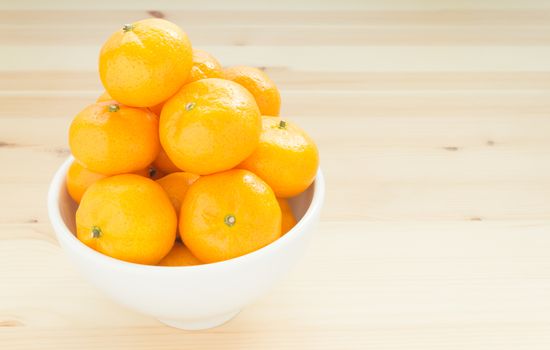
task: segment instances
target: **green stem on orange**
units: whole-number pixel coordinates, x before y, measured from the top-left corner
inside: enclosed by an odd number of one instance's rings
[[[134,29],[134,25],[132,24],[125,24],[123,27],[123,31],[126,32],[130,31]]]
[[[285,129],[286,127],[286,122],[283,120],[281,120],[278,126],[280,129]]]
[[[185,105],[185,110],[188,111],[192,110],[195,107],[196,103],[192,102],[190,102]]]
[[[120,107],[118,106],[120,105],[112,104],[108,106],[108,111],[111,112],[115,112],[119,111]]]
[[[92,236],[93,238],[97,238],[101,237],[102,233],[101,229],[97,226],[93,226],[92,229]]]
[[[231,227],[235,225],[236,221],[236,219],[234,215],[230,214],[227,214],[224,219],[224,223],[229,227]]]

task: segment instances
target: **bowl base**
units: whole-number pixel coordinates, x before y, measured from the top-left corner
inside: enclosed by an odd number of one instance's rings
[[[184,330],[203,330],[213,328],[224,324],[234,318],[242,310],[238,310],[208,318],[193,320],[166,319],[159,319],[160,322],[171,327]]]

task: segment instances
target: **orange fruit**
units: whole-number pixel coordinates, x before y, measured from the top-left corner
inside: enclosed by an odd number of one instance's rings
[[[201,177],[189,188],[182,204],[179,223],[179,230],[182,240],[190,250],[200,261],[208,263],[231,259],[252,252],[265,246],[274,241],[281,236],[281,212],[275,196],[269,186],[257,176],[247,170],[234,169],[224,172]]]
[[[79,204],[83,195],[88,188],[90,186],[97,181],[106,177],[105,175],[88,170],[77,161],[74,161],[69,168],[66,179],[67,190],[70,196]],[[155,180],[161,178],[164,174],[151,165],[150,167],[134,172],[135,174]]]
[[[197,81],[186,85],[175,95],[166,102],[162,110],[159,129],[161,142],[164,149],[169,157],[177,167],[185,171],[201,175],[214,173],[230,169],[237,165],[250,155],[257,146],[261,129],[261,120],[258,108],[252,95],[244,88],[238,84],[227,80],[211,78]]]
[[[220,63],[214,57],[208,53],[202,50],[196,49],[192,49],[193,64],[189,76],[185,84],[202,79],[211,78],[220,78],[222,74],[222,67]],[[164,105],[165,101],[161,101],[163,102],[149,108],[154,113],[160,116],[162,109]]]
[[[97,103],[101,102],[114,101],[117,103],[109,94],[107,91],[104,91],[103,94],[98,97],[96,101]],[[150,107],[148,109],[156,115],[159,116],[163,105],[164,101],[163,102],[157,105]]]
[[[285,234],[293,228],[296,224],[296,219],[289,204],[287,199],[281,198],[277,198],[279,205],[281,209],[282,217],[282,221],[281,230],[283,235]]]
[[[230,80],[234,81],[245,87],[254,97],[262,115],[273,116],[279,116],[281,100],[279,91],[274,82],[262,71],[254,67],[242,66],[234,66],[236,67],[226,68],[223,72],[224,78]]]
[[[96,101],[96,102],[100,102],[115,101],[109,94],[108,92],[104,91],[104,92]],[[149,106],[149,110],[155,114],[155,115],[160,116],[160,114],[164,101],[163,102],[157,105],[150,107]]]
[[[265,181],[273,190],[278,197],[286,198],[294,196],[306,190],[315,178],[319,162],[318,150],[315,143],[303,130],[293,123],[277,118],[263,116],[262,121],[262,132],[259,145],[252,155],[245,160],[239,167],[253,172]]]
[[[66,184],[68,192],[75,202],[80,203],[82,197],[90,185],[103,178],[105,178],[105,175],[95,173],[89,170],[84,167],[77,161],[73,161],[68,170],[66,180]]]
[[[188,78],[186,82],[187,83],[207,78],[218,78],[222,77],[222,67],[216,58],[207,52],[199,49],[192,49],[192,54],[193,64]],[[160,116],[165,100],[153,106],[149,107],[150,110],[157,115]],[[106,90],[95,102],[102,102],[114,100]]]
[[[162,147],[161,147],[160,151],[157,157],[153,163],[153,167],[154,166],[163,173],[168,174],[181,171],[170,159]]]
[[[117,101],[126,105],[140,107],[149,107],[159,104],[174,94],[187,81],[192,65],[192,51],[191,44],[186,34],[175,24],[165,20],[156,18],[150,18],[125,25],[111,36],[102,47],[99,58],[99,71],[101,80],[108,93]]]
[[[150,166],[140,170],[133,172],[133,174],[139,175],[150,179],[155,180],[162,178],[165,174],[161,171],[155,166],[154,165],[150,165]]]
[[[165,176],[157,180],[157,183],[159,183],[165,191],[170,199],[177,213],[179,214],[182,202],[189,188],[200,176],[190,173],[182,172],[176,172]]]
[[[164,104],[164,101],[152,107],[149,107],[149,110],[155,114],[155,115],[160,116],[161,111]],[[115,101],[106,91],[95,101],[98,102]]]
[[[114,101],[114,99],[110,96],[108,92],[104,91],[104,93],[100,96],[98,97],[96,101],[97,103],[102,102],[110,101]]]
[[[173,247],[167,255],[159,262],[158,266],[189,266],[202,264],[189,250],[186,246],[181,243],[176,241]]]
[[[90,186],[82,198],[80,205],[76,213],[76,222],[77,236],[83,243],[96,250],[111,257],[130,262],[145,264],[157,264],[171,249],[175,240],[177,221],[177,216],[169,199],[160,185],[153,181],[144,177],[132,174],[123,174],[100,180]]]
[[[218,60],[213,56],[207,52],[199,49],[193,48],[193,64],[190,75],[187,81],[187,83],[203,79],[210,78],[222,78],[222,67]]]
[[[69,140],[70,148],[75,158],[91,171],[107,175],[128,173],[143,169],[149,166],[156,157],[160,149],[158,130],[158,119],[151,111],[106,102],[93,104],[81,111],[73,120],[69,132]]]
[[[160,116],[163,106],[165,101],[162,102],[156,105],[149,107],[149,111],[150,109],[155,115]]]

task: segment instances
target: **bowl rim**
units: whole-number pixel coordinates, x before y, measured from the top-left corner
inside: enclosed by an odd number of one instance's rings
[[[50,183],[48,192],[47,203],[49,220],[56,234],[58,241],[61,234],[68,237],[66,241],[73,249],[79,251],[79,254],[87,254],[91,259],[98,260],[106,264],[113,264],[122,268],[128,268],[143,271],[156,271],[165,273],[169,271],[191,271],[214,270],[229,268],[233,268],[244,263],[252,263],[263,255],[273,253],[279,249],[283,249],[300,235],[305,234],[302,229],[321,209],[324,201],[325,191],[325,183],[323,174],[319,166],[314,180],[311,186],[313,186],[313,195],[309,206],[303,216],[291,230],[275,241],[255,251],[235,258],[213,263],[207,263],[199,265],[185,266],[164,266],[139,264],[125,261],[114,258],[101,253],[85,245],[70,231],[62,217],[59,202],[59,195],[66,184],[66,176],[68,169],[74,160],[74,158],[71,154],[56,171]]]

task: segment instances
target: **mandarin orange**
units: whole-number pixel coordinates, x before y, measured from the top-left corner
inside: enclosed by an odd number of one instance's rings
[[[125,261],[143,264],[156,264],[169,253],[174,243],[177,224],[177,216],[170,200],[160,185],[154,181],[134,174],[124,174],[101,179],[90,186],[82,198],[80,205],[76,213],[76,219],[77,237],[86,245],[106,255]]]
[[[176,241],[173,247],[167,255],[159,262],[158,266],[189,266],[198,265],[202,264],[190,251],[187,247],[180,242]]]
[[[259,145],[251,156],[238,166],[253,172],[265,181],[273,190],[278,197],[287,198],[297,195],[305,190],[314,181],[319,163],[318,149],[315,143],[303,130],[293,123],[279,118],[263,116],[262,121],[262,132]]]
[[[296,219],[290,206],[287,199],[283,198],[277,198],[279,205],[281,209],[282,217],[282,221],[281,230],[283,235],[287,233],[289,231],[297,224]]]
[[[69,142],[72,155],[88,169],[101,174],[110,175],[134,172],[148,167],[158,155],[160,148],[158,132],[158,118],[152,113],[146,109],[134,108],[108,102],[92,104],[79,113],[72,122],[69,132]]]
[[[213,56],[206,52],[202,50],[197,49],[193,49],[193,64],[188,78],[186,84],[202,79],[211,78],[220,78],[222,74],[222,68],[220,64]],[[166,101],[162,101],[162,102],[156,105],[149,108],[153,113],[160,116],[163,106]]]
[[[253,67],[243,66],[236,66],[234,67],[224,69],[223,76],[226,79],[234,81],[245,87],[254,97],[262,115],[273,116],[278,116],[280,111],[281,99],[279,91],[274,82],[261,70]]]
[[[199,49],[193,48],[193,64],[190,75],[187,81],[187,83],[203,79],[210,78],[222,78],[222,67],[218,60],[213,56],[207,52]]]
[[[179,223],[179,230],[182,240],[194,255],[203,262],[210,263],[234,258],[257,250],[274,241],[281,236],[281,211],[276,198],[269,186],[257,176],[246,170],[235,169],[224,172],[201,177],[189,188],[182,204]]]
[[[201,175],[214,173],[230,169],[237,165],[250,155],[257,146],[261,129],[261,120],[258,108],[252,95],[244,88],[238,84],[227,80],[208,78],[185,85],[180,91],[166,102],[162,110],[159,129],[162,146],[169,157],[176,166],[185,171]]]
[[[106,177],[107,176],[97,173],[93,172],[87,169],[81,164],[77,161],[73,161],[68,170],[66,180],[66,184],[68,193],[72,197],[75,202],[80,203],[82,197],[88,188],[90,186],[97,181]]]
[[[165,174],[168,174],[181,171],[170,159],[162,147],[161,147],[160,151],[157,157],[153,163],[154,166],[159,170]]]
[[[186,81],[190,73],[192,62],[192,51],[191,44],[186,34],[175,24],[165,20],[156,18],[151,18],[125,25],[111,36],[102,47],[99,59],[99,71],[101,80],[107,92],[117,101],[130,106],[141,107],[149,107],[157,105],[172,96]]]
[[[163,106],[165,101],[162,101],[162,102],[156,105],[149,107],[149,110],[155,114],[155,115],[160,116]]]
[[[157,180],[157,181],[163,188],[167,194],[171,201],[177,214],[179,214],[181,208],[181,204],[183,201],[187,192],[190,187],[200,176],[190,173],[182,172],[176,172],[165,176]]]

